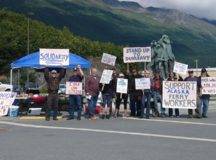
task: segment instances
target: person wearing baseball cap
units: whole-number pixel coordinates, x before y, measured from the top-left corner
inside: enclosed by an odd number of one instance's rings
[[[58,99],[59,99],[58,95],[59,85],[62,79],[65,75],[66,73],[66,69],[60,69],[60,71],[58,74],[57,70],[53,69],[50,71],[49,72],[49,68],[45,68],[44,71],[44,77],[47,83],[48,94],[47,101],[46,112],[46,116],[45,118],[48,122],[50,119],[51,110],[53,110],[53,120],[59,120],[57,119],[58,109]]]
[[[77,115],[77,120],[81,120],[82,103],[82,95],[78,94],[74,95],[69,95],[69,106],[68,108],[69,116],[67,120],[75,119],[74,118],[75,107],[76,109],[77,107],[78,117]],[[69,77],[69,82],[75,82],[82,83],[83,77],[84,79],[84,74],[82,70],[80,65],[79,65],[73,69],[73,72],[70,78]]]
[[[188,70],[188,77],[185,78],[184,81],[194,81],[198,83],[198,77],[194,76],[194,74],[193,70]],[[201,118],[200,111],[200,106],[198,101],[197,103],[197,108],[195,110],[196,115],[194,116],[197,118]],[[188,109],[188,118],[193,118],[193,109]],[[198,94],[199,96],[199,89],[198,88],[199,88],[197,85],[197,89]],[[196,99],[199,100],[199,98]]]

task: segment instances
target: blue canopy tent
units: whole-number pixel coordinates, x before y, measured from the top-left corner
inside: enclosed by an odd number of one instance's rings
[[[35,52],[31,54],[30,54],[15,61],[11,63],[11,67],[12,69],[23,68],[42,68],[45,66],[40,65],[39,60],[39,52]],[[66,68],[73,68],[77,66],[77,65],[81,65],[82,68],[90,68],[91,66],[91,62],[75,54],[70,53],[69,56],[69,66],[66,66]]]
[[[40,55],[39,51],[38,51],[21,58],[11,63],[11,85],[12,83],[13,69],[26,68],[33,68],[37,69],[44,68],[44,66],[40,65],[39,61],[39,57]],[[90,68],[91,66],[91,62],[75,54],[70,53],[69,56],[69,66],[65,66],[65,68],[74,68],[78,65],[79,65],[83,68]]]

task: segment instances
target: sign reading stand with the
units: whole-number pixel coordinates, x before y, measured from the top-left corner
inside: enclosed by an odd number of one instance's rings
[[[202,90],[202,94],[216,95],[216,77],[202,77],[201,80]]]
[[[69,64],[69,49],[40,49],[39,63],[40,65],[49,66],[68,66]]]
[[[123,51],[123,55],[124,63],[128,63],[143,62],[151,62],[151,47],[127,47],[129,48],[124,48]]]

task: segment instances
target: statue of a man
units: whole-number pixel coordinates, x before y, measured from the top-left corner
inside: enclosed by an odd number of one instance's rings
[[[167,35],[163,35],[161,39],[158,42],[154,41],[151,43],[152,49],[152,61],[150,64],[151,67],[154,72],[158,72],[159,71],[161,76],[163,79],[167,79],[170,72],[171,73],[173,69],[173,66],[175,58],[173,53],[172,50],[169,37]]]

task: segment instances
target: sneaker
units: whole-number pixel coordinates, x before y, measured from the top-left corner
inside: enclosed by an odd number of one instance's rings
[[[201,116],[204,118],[209,118],[205,115]]]
[[[105,114],[101,115],[101,119],[105,119],[105,115],[103,115]]]
[[[46,122],[47,121],[50,121],[50,117],[45,117]]]
[[[106,115],[106,119],[110,119],[110,115]]]
[[[81,119],[81,117],[76,117],[78,118],[76,119],[80,121]]]
[[[53,117],[54,122],[55,121],[58,121],[58,118],[57,117]]]
[[[66,119],[69,120],[73,120],[75,118],[70,116]]]

